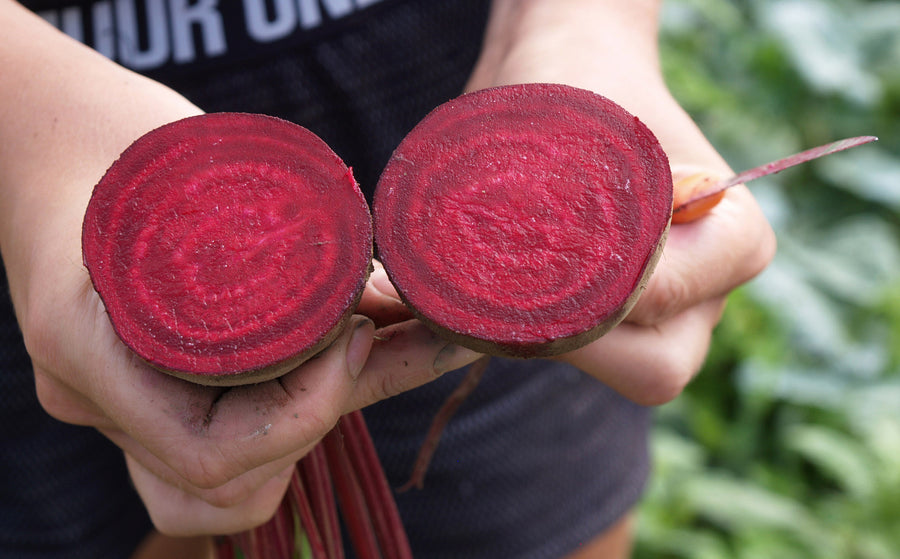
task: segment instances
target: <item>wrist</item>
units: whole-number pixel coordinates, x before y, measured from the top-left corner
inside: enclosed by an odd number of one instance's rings
[[[592,90],[617,100],[631,95],[635,83],[661,91],[665,89],[658,60],[657,31],[659,4],[658,0],[635,0],[627,2],[592,0],[494,0],[481,56],[466,89],[471,90],[497,85],[526,82],[548,82],[563,83]]]
[[[86,278],[81,265],[81,221],[94,185],[124,148],[144,132],[172,120],[200,112],[198,108],[166,87],[118,66],[94,51],[68,37],[16,3],[0,3],[0,18],[10,28],[0,43],[0,63],[6,80],[0,80],[0,249],[13,300],[20,318],[28,315],[33,307],[49,307],[49,292]],[[31,306],[30,299],[40,303]]]

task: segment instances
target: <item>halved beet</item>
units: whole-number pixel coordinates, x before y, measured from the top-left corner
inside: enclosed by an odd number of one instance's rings
[[[383,264],[401,296],[422,321],[456,343],[490,354],[518,357],[552,356],[587,344],[615,326],[636,302],[661,252],[671,217],[673,190],[669,163],[656,138],[644,124],[609,99],[585,90],[554,84],[530,84],[499,87],[466,94],[435,108],[399,145],[378,182],[374,202],[375,239]]]
[[[86,212],[82,236],[84,261],[114,328],[125,344],[153,367],[201,384],[232,385],[265,380],[283,374],[331,343],[355,309],[369,272],[372,254],[372,226],[367,204],[347,166],[322,140],[305,128],[272,117],[238,113],[219,113],[188,118],[153,130],[126,149],[96,186]]]

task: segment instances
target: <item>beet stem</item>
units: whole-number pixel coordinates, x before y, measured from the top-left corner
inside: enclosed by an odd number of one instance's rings
[[[245,559],[255,559],[263,557],[261,548],[259,546],[260,535],[258,528],[238,533],[233,536],[237,548],[242,554]]]
[[[267,559],[293,559],[294,555],[293,551],[295,547],[294,518],[295,515],[294,510],[289,501],[284,499],[274,516],[266,525],[269,533],[262,543],[266,550],[263,556]]]
[[[304,479],[302,468],[298,466],[292,476],[289,494],[300,520],[300,525],[305,535],[310,548],[313,559],[331,559],[321,534],[311,503],[309,492],[306,487],[308,480]]]
[[[690,204],[717,194],[733,186],[780,172],[787,169],[831,154],[872,142],[879,138],[873,136],[860,136],[847,138],[815,147],[744,171],[718,182],[708,189],[696,195],[674,210],[676,212]]]
[[[445,427],[461,405],[479,384],[486,370],[491,356],[484,356],[470,365],[469,369],[461,382],[445,401],[433,419],[415,462],[410,479],[396,491],[404,492],[413,488],[422,489],[424,485],[424,478],[436,450]]]
[[[412,552],[394,498],[361,411],[356,411],[344,416],[340,421],[343,426],[344,440],[349,460],[360,482],[364,497],[367,503],[382,551],[385,556],[392,559],[412,559]]]
[[[358,480],[346,451],[340,427],[331,430],[322,440],[329,465],[329,469],[333,475],[334,483],[343,516],[354,548],[359,559],[381,559],[377,538],[371,517]]]
[[[306,485],[314,519],[315,518],[329,559],[341,559],[345,557],[332,478],[328,469],[328,465],[323,446],[320,442],[306,457],[301,460],[298,466]]]
[[[236,552],[234,539],[230,536],[217,536],[214,541],[215,547],[215,559],[236,559],[237,555]]]

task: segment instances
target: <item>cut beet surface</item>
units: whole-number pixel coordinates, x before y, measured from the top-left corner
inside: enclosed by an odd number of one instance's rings
[[[373,209],[376,242],[382,262],[400,294],[421,320],[454,342],[490,354],[517,357],[541,357],[562,353],[589,343],[616,325],[634,305],[660,255],[671,217],[673,189],[668,160],[655,137],[644,124],[615,103],[592,92],[561,85],[529,84],[495,88],[466,94],[435,109],[399,145],[377,184]]]
[[[369,273],[372,253],[372,225],[368,207],[349,169],[321,139],[302,127],[272,117],[238,113],[218,113],[184,119],[147,133],[125,151],[96,186],[83,221],[83,256],[93,283],[105,305],[115,331],[135,353],[156,368],[202,384],[233,385],[266,380],[286,372],[331,343],[355,309]]]

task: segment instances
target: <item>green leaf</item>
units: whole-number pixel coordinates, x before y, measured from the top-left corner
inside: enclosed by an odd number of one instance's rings
[[[845,320],[839,308],[819,289],[808,281],[807,272],[802,264],[791,259],[785,252],[789,241],[781,241],[780,252],[766,270],[749,287],[754,297],[768,306],[790,334],[794,343],[806,351],[829,353],[831,349],[846,347]]]
[[[788,448],[799,453],[807,460],[813,464],[823,473],[831,478],[853,497],[865,499],[873,495],[878,486],[876,469],[878,465],[866,447],[857,440],[845,434],[821,425],[795,425],[788,430],[784,437],[784,442]]]
[[[827,158],[817,162],[817,166],[830,183],[855,195],[875,203],[884,205],[894,211],[900,211],[900,158],[876,146],[869,146],[836,157]]]
[[[740,365],[740,385],[743,390],[759,394],[769,394],[772,399],[776,399],[796,406],[814,406],[826,409],[839,408],[845,400],[848,388],[847,380],[837,374],[823,374],[819,368],[804,368],[794,363],[786,363],[774,365],[753,360],[747,360]]]
[[[872,105],[881,95],[880,83],[866,68],[861,43],[855,32],[856,28],[850,25],[851,20],[843,12],[826,2],[815,0],[782,0],[769,2],[761,13],[764,25],[781,39],[797,69],[814,89],[826,93],[837,93],[863,105]]]
[[[866,134],[881,135],[880,142],[750,183],[750,187],[779,236],[779,255],[765,273],[730,297],[704,372],[687,387],[685,395],[659,410],[654,445],[657,469],[640,512],[638,559],[893,559],[900,558],[900,134],[900,1],[883,0],[672,0],[663,3],[662,59],[670,89],[733,169],[742,169],[842,137]]]
[[[695,442],[678,434],[671,429],[661,428],[653,432],[651,442],[654,455],[655,468],[662,475],[668,475],[678,472],[703,472],[705,465],[706,455],[702,447]]]
[[[685,485],[684,494],[695,510],[707,520],[728,530],[741,531],[756,529],[767,529],[790,534],[808,544],[820,545],[827,544],[822,534],[822,528],[802,504],[767,490],[757,485],[722,474],[689,480]]]
[[[638,549],[634,559],[657,559],[661,557],[691,559],[730,559],[732,555],[728,546],[721,535],[709,530],[696,530],[672,528],[658,523],[651,523],[646,516],[641,518],[637,524],[636,537],[638,544]]]
[[[900,246],[895,231],[884,221],[874,216],[855,216],[835,224],[818,239],[803,243],[788,240],[781,244],[785,256],[803,268],[803,272],[809,281],[825,289],[829,295],[838,297],[852,304],[865,306],[874,303],[890,285],[900,281]]]

